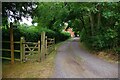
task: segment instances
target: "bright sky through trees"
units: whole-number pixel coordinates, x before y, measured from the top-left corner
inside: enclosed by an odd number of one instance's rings
[[[27,19],[23,17],[22,16],[22,21],[20,21],[20,24],[24,24],[25,23],[30,26],[32,25],[32,18],[30,17]]]
[[[20,21],[20,24],[26,24],[30,26],[32,25],[32,18],[30,17],[27,19],[23,17],[22,16],[22,21]],[[14,19],[10,17],[8,18],[8,22],[14,22]],[[36,26],[37,26],[37,23],[33,24]]]

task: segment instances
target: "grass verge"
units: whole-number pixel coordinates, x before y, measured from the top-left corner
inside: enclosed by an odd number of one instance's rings
[[[118,63],[118,55],[114,52],[112,50],[100,51],[94,51],[90,49],[85,46],[84,45],[83,43],[79,42],[80,47],[85,50],[86,50],[90,53],[93,54],[98,57],[108,62],[113,63]]]

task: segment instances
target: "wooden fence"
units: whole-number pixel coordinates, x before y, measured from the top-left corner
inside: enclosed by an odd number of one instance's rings
[[[46,36],[46,55],[47,55],[53,51],[55,50],[55,38],[51,39],[53,38],[47,38]]]
[[[26,42],[24,37],[21,37],[20,41],[14,42],[13,46],[15,44],[19,44],[20,46],[20,50],[14,50],[14,52],[18,52],[20,54],[20,58],[18,59],[14,58],[14,60],[24,62],[31,59],[28,57],[31,56],[35,54],[37,56],[32,58],[34,58],[34,60],[39,61],[41,61],[45,59],[46,55],[47,55],[53,51],[54,49],[55,51],[55,39],[49,38],[48,39],[46,35],[45,37],[45,33],[44,31],[41,35],[41,42],[39,39],[38,42]],[[0,57],[3,59],[13,60],[11,59],[13,58],[4,57]],[[0,50],[5,51],[10,51],[11,53],[11,49],[0,49]],[[9,43],[10,45],[10,41],[2,41],[2,43]]]
[[[10,52],[11,52],[11,49],[0,49],[1,51]],[[10,60],[12,59],[7,57],[2,57],[2,55],[0,58]],[[0,42],[10,44],[10,41],[2,41]],[[20,44],[20,41],[15,41],[14,44]],[[14,52],[20,53],[20,50],[14,50]],[[16,58],[13,60],[20,61],[20,59]]]

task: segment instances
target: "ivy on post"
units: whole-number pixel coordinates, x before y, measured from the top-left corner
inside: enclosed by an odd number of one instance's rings
[[[10,26],[10,42],[11,54],[11,64],[14,64],[14,43],[13,30],[13,23],[11,21]]]

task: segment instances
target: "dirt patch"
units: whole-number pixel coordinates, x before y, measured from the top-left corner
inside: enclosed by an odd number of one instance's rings
[[[54,69],[54,58],[56,53],[54,52],[52,53],[48,56],[47,57],[45,60],[45,61],[38,63],[40,62],[34,62],[36,61],[32,62],[28,62],[24,63],[17,62],[16,61],[14,65],[12,65],[9,63],[3,63],[2,67],[3,69],[2,70],[3,76],[2,74],[3,78],[46,78],[50,77]]]

